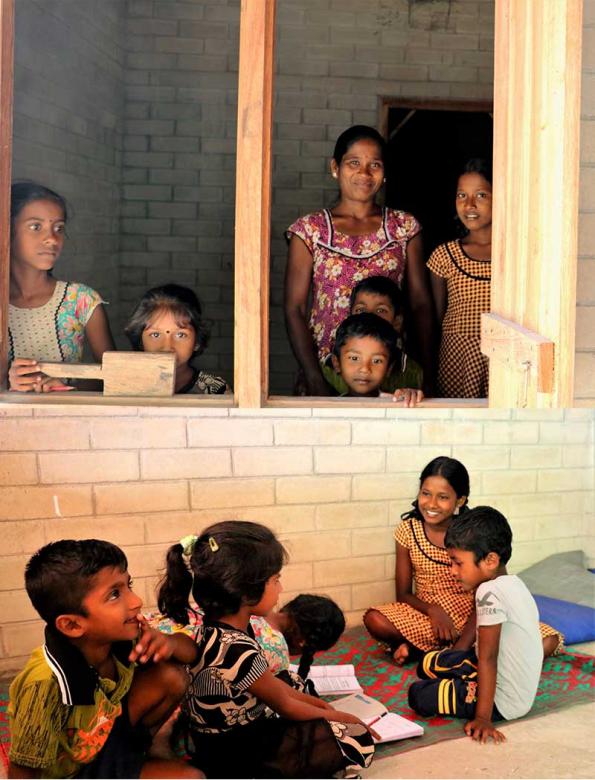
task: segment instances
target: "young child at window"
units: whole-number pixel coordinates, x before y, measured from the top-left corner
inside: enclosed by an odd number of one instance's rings
[[[403,309],[401,292],[398,287],[390,278],[383,276],[370,276],[360,281],[352,290],[350,302],[350,314],[372,313],[391,323],[397,334],[397,345],[402,344]],[[423,373],[421,367],[399,348],[392,370],[387,375],[381,387],[382,392],[394,394],[396,390],[406,390],[410,395],[412,390],[421,390],[416,394],[418,402],[423,399],[422,387]],[[346,393],[347,387],[341,376],[334,371],[330,357],[322,366],[322,372],[325,379],[340,395]]]
[[[80,361],[86,337],[95,360],[100,361],[105,350],[113,350],[114,346],[101,296],[91,288],[76,282],[59,281],[52,274],[64,246],[65,230],[68,216],[66,202],[59,194],[39,184],[19,181],[11,186],[11,239],[9,305],[9,386],[11,390],[25,392],[75,389],[58,378],[49,378],[38,369],[38,361],[74,363]]]
[[[230,394],[231,389],[223,378],[198,369],[193,364],[194,359],[204,351],[208,338],[208,328],[202,318],[202,310],[198,299],[194,292],[186,287],[175,284],[168,284],[147,290],[124,329],[134,350],[150,352],[174,352],[176,356],[176,372],[175,393],[204,394]]]
[[[402,515],[403,522],[395,529],[396,551],[396,602],[370,608],[364,616],[364,624],[372,636],[387,646],[395,663],[401,665],[409,660],[416,660],[424,652],[443,647],[468,650],[475,639],[475,617],[472,594],[464,588],[451,571],[450,558],[445,546],[445,535],[455,518],[467,513],[470,488],[469,475],[463,463],[450,457],[440,456],[429,462],[420,475],[420,488],[412,510]],[[561,634],[545,624],[541,624],[545,655],[560,651],[563,641]]]
[[[250,627],[250,616],[267,616],[276,604],[281,591],[280,576],[286,557],[284,548],[269,529],[259,524],[239,521],[226,521],[209,526],[194,541],[188,564],[184,559],[182,544],[173,545],[168,551],[165,583],[180,607],[187,611],[189,592],[204,611],[204,626],[197,643],[197,659],[191,671],[191,682],[181,708],[189,724],[199,766],[211,777],[330,777],[338,772],[355,766],[358,770],[370,764],[374,751],[372,735],[355,716],[340,712],[321,700],[297,691],[273,675]],[[267,716],[267,706],[274,712],[273,717]]]
[[[382,385],[399,355],[400,351],[397,346],[397,334],[393,327],[385,320],[374,314],[364,313],[350,316],[343,321],[337,330],[332,357],[332,366],[346,387],[346,391],[342,395],[356,397],[374,397],[385,396],[406,406],[415,406],[423,397],[422,391],[405,388],[397,391],[393,394],[380,392]]]
[[[10,686],[9,719],[11,738],[8,777],[169,778],[203,777],[200,772],[182,761],[150,758],[147,753],[152,736],[178,704],[189,681],[183,665],[195,659],[196,647],[187,636],[167,637],[149,628],[139,615],[142,601],[133,591],[124,553],[112,543],[96,540],[64,540],[45,545],[28,561],[24,580],[30,600],[46,624],[44,646],[36,649],[24,669]]]
[[[490,310],[492,212],[492,175],[490,162],[476,158],[468,161],[458,179],[455,199],[457,216],[466,232],[464,238],[439,245],[426,263],[431,272],[431,282],[438,321],[441,325],[441,340],[438,371],[438,391],[440,396],[453,398],[488,397],[488,359],[480,352],[481,314]]]
[[[480,506],[455,519],[446,532],[445,543],[451,562],[452,575],[467,593],[475,593],[477,624],[477,638],[475,650],[445,650],[428,652],[419,663],[418,676],[424,679],[411,684],[408,695],[410,706],[423,716],[445,715],[468,719],[463,729],[467,735],[480,742],[485,742],[491,737],[496,742],[506,741],[504,735],[494,727],[494,721],[509,720],[521,717],[529,711],[535,699],[544,656],[536,602],[526,586],[517,576],[507,574],[506,565],[511,555],[512,533],[506,518],[492,507]]]

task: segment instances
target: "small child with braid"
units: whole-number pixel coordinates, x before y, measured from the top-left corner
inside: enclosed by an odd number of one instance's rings
[[[285,679],[290,665],[290,655],[301,655],[297,673],[303,682],[307,678],[316,653],[328,650],[336,643],[345,629],[345,620],[343,612],[333,600],[327,597],[313,594],[300,594],[282,607],[279,611],[271,612],[266,616],[252,615],[250,619],[251,628],[267,660],[270,670],[276,675],[282,674]],[[151,626],[169,634],[181,631],[195,638],[199,636],[203,625],[204,613],[197,605],[179,613],[171,604],[165,592],[160,592],[158,605],[160,611],[143,612]],[[180,541],[183,547],[191,546],[197,537],[189,535]]]

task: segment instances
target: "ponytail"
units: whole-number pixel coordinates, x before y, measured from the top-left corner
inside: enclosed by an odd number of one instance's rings
[[[159,585],[157,602],[159,609],[164,615],[178,623],[185,626],[188,622],[189,594],[192,586],[193,578],[184,561],[182,545],[178,543],[169,548],[166,558],[166,571]]]
[[[315,648],[305,645],[301,655],[297,673],[303,680],[306,680],[313,662],[315,654]]]

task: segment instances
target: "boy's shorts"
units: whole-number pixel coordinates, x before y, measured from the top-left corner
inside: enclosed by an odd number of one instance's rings
[[[146,753],[151,743],[151,735],[145,727],[140,725],[133,727],[130,721],[128,709],[128,694],[122,701],[122,713],[116,720],[102,750],[92,762],[81,767],[75,777],[80,778],[140,778],[140,772],[146,760]]]

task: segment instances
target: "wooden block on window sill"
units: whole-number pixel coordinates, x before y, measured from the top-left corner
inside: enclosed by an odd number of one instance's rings
[[[553,392],[554,366],[554,342],[514,322],[492,313],[483,313],[481,320],[481,352],[490,359],[503,363],[511,369],[520,372],[528,370],[537,378],[537,392],[548,393]]]

